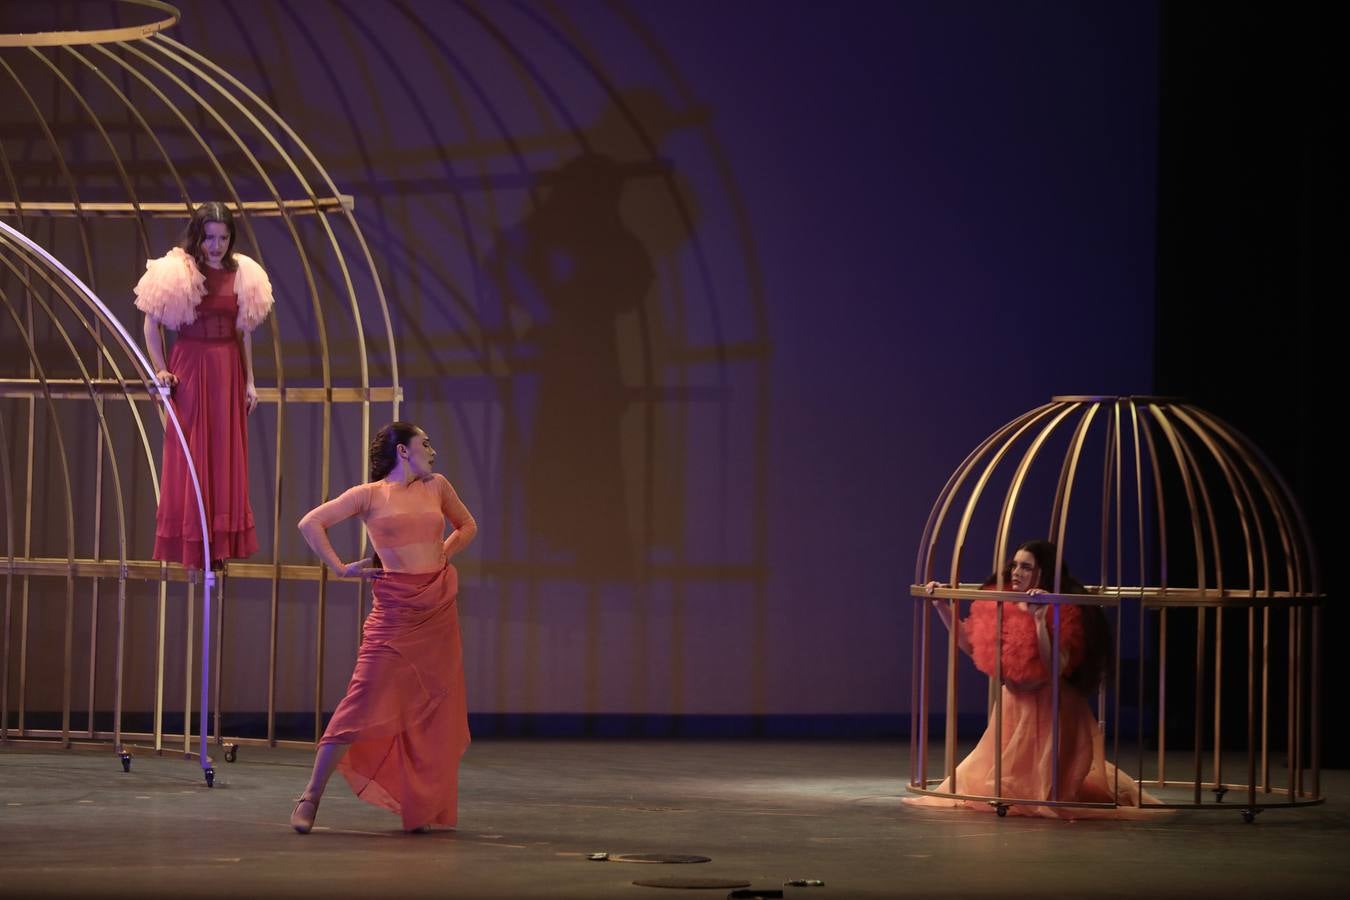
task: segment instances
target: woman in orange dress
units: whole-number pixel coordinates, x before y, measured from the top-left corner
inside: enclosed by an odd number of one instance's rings
[[[1112,654],[1109,628],[1100,606],[1060,604],[1059,765],[1056,773],[1053,748],[1052,627],[1049,604],[1003,603],[1002,652],[1002,747],[996,746],[993,718],[974,750],[956,768],[954,790],[950,776],[936,790],[980,797],[999,797],[1018,801],[1006,809],[1012,814],[1070,818],[1138,816],[1142,793],[1136,782],[1105,759],[1104,736],[1090,704],[1109,668]],[[983,587],[1037,595],[1054,588],[1055,544],[1037,540],[1022,544],[999,576],[990,578]],[[994,676],[1000,639],[995,601],[973,601],[968,617],[956,624],[959,645],[985,674]],[[989,802],[922,796],[905,799],[909,804],[996,810]],[[1025,801],[1052,800],[1052,779],[1058,779],[1058,801],[1117,804],[1115,809],[1043,806]],[[1062,566],[1059,592],[1066,594],[1086,594],[1082,585]],[[995,793],[994,764],[1001,752],[1001,793]],[[952,627],[947,603],[934,601],[943,622]],[[929,590],[941,585],[930,581]]]
[[[235,224],[228,206],[211,201],[196,208],[177,247],[149,262],[135,289],[137,307],[145,314],[143,329],[147,350],[159,382],[172,388],[170,402],[181,426],[200,482],[213,562],[252,555],[259,548],[248,493],[246,416],[256,407],[251,334],[273,308],[272,287],[263,268],[235,250]],[[153,558],[204,569],[201,517],[183,449],[170,425],[165,436]],[[160,326],[178,334],[166,364]]]
[[[353,677],[321,740],[310,780],[291,814],[291,827],[303,834],[311,830],[322,794],[334,769],[340,770],[358,797],[399,814],[405,831],[456,825],[459,760],[470,742],[457,609],[457,572],[449,562],[476,537],[477,524],[448,481],[432,471],[436,453],[426,432],[411,423],[394,422],[379,430],[370,447],[370,480],[307,512],[298,527],[312,549],[336,574],[373,579],[373,606],[366,619]],[[364,522],[377,555],[345,564],[333,548],[326,530],[353,516]],[[447,520],[453,531],[443,538]]]

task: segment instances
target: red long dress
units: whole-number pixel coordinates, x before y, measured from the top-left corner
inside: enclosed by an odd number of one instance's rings
[[[206,292],[196,310],[196,320],[179,327],[167,367],[179,379],[171,399],[199,477],[210,530],[211,560],[248,557],[259,547],[248,492],[245,372],[236,334],[237,298],[235,294],[235,271],[206,268]],[[166,424],[154,558],[183,564],[187,567],[203,569],[203,553],[197,501],[181,446],[171,423]]]

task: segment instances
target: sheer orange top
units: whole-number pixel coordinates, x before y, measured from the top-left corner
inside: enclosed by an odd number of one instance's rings
[[[353,516],[362,520],[384,568],[390,571],[414,574],[436,571],[446,564],[442,539],[446,519],[457,529],[473,519],[446,477],[435,473],[427,478],[405,483],[382,480],[353,486],[333,501],[324,518],[333,523]]]

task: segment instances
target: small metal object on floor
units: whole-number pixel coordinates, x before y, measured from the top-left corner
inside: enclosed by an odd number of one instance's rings
[[[595,852],[588,854],[586,858],[590,861],[608,861],[609,857],[608,852]]]
[[[685,889],[729,889],[744,888],[750,885],[749,881],[718,878],[665,877],[661,878],[633,880],[632,885],[660,888]]]
[[[649,854],[625,854],[611,855],[608,859],[615,862],[668,864],[686,864],[711,862],[711,857],[696,855],[647,853]]]
[[[821,887],[825,886],[825,882],[820,879],[792,879],[784,882],[784,886],[793,887]]]

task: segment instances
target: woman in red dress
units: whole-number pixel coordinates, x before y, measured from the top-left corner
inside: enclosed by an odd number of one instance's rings
[[[248,495],[246,415],[258,405],[252,366],[252,331],[266,318],[273,304],[271,285],[259,264],[235,251],[235,227],[229,207],[214,201],[197,207],[179,244],[162,257],[147,262],[146,271],[135,288],[137,308],[145,314],[144,333],[148,353],[159,381],[172,387],[171,402],[186,439],[200,482],[210,536],[211,562],[250,556],[259,548]],[[177,434],[167,425],[164,448],[153,557],[197,569],[205,567],[197,499]],[[159,326],[178,333],[166,365]]]
[[[457,572],[449,562],[476,537],[477,524],[448,481],[432,471],[436,454],[425,431],[410,423],[394,422],[379,430],[370,447],[370,480],[309,511],[298,524],[311,549],[338,575],[373,578],[373,606],[364,623],[360,648],[351,681],[321,740],[310,780],[291,814],[291,827],[303,834],[311,830],[322,794],[335,767],[340,770],[358,797],[399,814],[405,831],[424,831],[435,825],[456,825],[458,766],[469,740],[457,604]],[[354,516],[364,522],[377,555],[344,564],[326,534],[330,527]],[[453,531],[443,539],[447,520]]]

